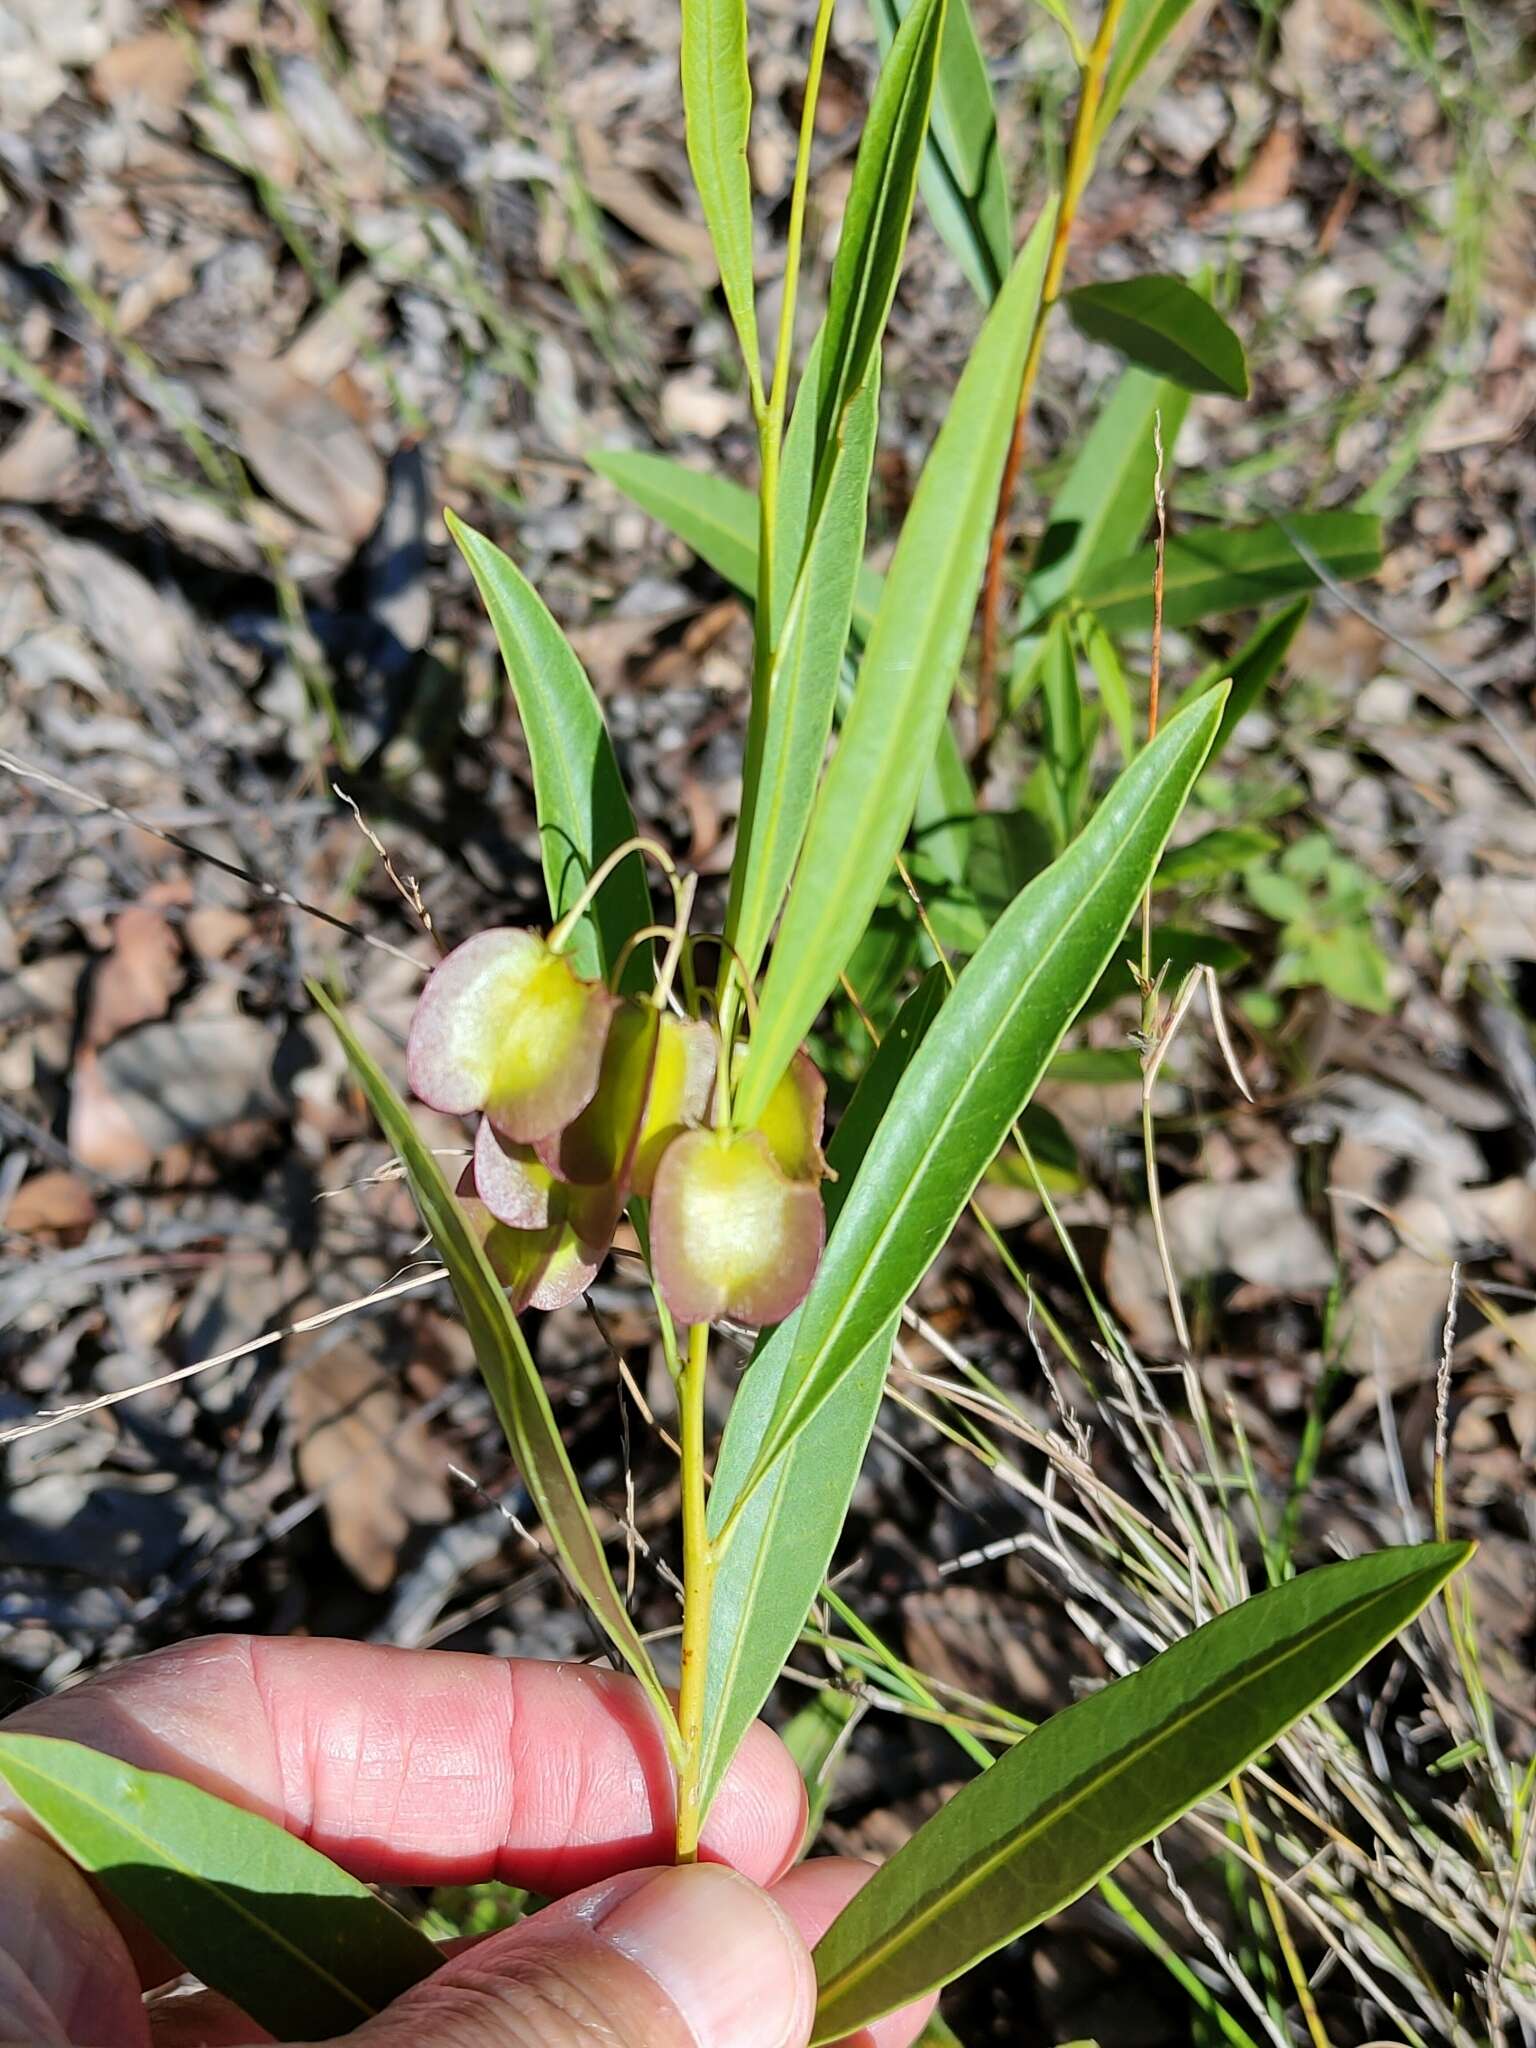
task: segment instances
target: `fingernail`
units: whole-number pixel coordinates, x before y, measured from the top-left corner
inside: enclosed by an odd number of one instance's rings
[[[690,2027],[698,2048],[797,2048],[807,2037],[814,2001],[814,1977],[807,1950],[788,1919],[764,1892],[722,1866],[698,1865],[663,1871],[600,1917],[600,1935],[652,1976]]]

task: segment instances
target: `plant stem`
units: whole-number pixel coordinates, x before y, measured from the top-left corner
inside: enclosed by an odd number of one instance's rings
[[[707,1323],[690,1326],[686,1359],[680,1381],[682,1510],[684,1555],[684,1605],[678,1716],[683,1752],[678,1781],[675,1858],[679,1864],[696,1861],[701,1821],[701,1778],[704,1695],[710,1620],[717,1556],[708,1536],[706,1517],[704,1410],[708,1363],[709,1327]]]
[[[1126,0],[1105,0],[1098,30],[1081,71],[1079,98],[1064,169],[1063,189],[1037,315],[1020,381],[1013,430],[998,497],[989,547],[983,595],[977,707],[977,749],[982,753],[990,741],[997,719],[997,651],[1009,518],[1026,440],[1028,411],[1041,359],[1046,323],[1061,288],[1072,230],[1084,191],[1091,176],[1096,150],[1095,132],[1109,60]]]
[[[758,556],[753,681],[743,762],[743,796],[725,925],[726,939],[735,940],[742,879],[751,853],[751,824],[767,722],[769,680],[774,652],[773,600],[779,483],[815,119],[835,0],[819,0],[808,66],[792,188],[781,300],[769,393],[757,413],[760,466]],[[719,1000],[723,1055],[728,1070],[739,1008],[738,974],[730,954],[720,963]]]

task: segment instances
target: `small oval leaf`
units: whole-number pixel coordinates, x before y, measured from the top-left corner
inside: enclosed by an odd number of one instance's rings
[[[877,1874],[830,1927],[815,1952],[820,1994],[813,2042],[835,2041],[954,1977],[1077,1897],[1114,1865],[1228,1780],[1393,1638],[1471,1554],[1471,1544],[1428,1544],[1328,1565],[1259,1594],[1195,1630],[1142,1667],[1054,1715],[954,1797]]]
[[[1208,301],[1175,276],[1151,275],[1081,287],[1066,294],[1066,305],[1074,324],[1085,337],[1114,347],[1133,364],[1178,383],[1188,390],[1246,398],[1250,384],[1243,348],[1237,336]]]
[[[132,1910],[187,1968],[282,2040],[348,2032],[435,1970],[442,1958],[434,1944],[362,1884],[284,1828],[172,1776],[139,1769],[81,1744],[43,1736],[6,1733],[0,1736],[0,1774],[60,1848]]]

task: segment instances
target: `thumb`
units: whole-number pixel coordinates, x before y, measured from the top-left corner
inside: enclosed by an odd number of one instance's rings
[[[549,1907],[521,1925],[477,1943],[348,2038],[358,2048],[613,2048],[805,2048],[815,2005],[814,1974],[808,1951],[791,1922],[767,1894],[723,1866],[702,1865],[629,1874]]]

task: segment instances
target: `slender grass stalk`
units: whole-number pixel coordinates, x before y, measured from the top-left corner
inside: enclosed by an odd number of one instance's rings
[[[1331,2048],[1273,1881],[1264,1858],[1240,1779],[1234,1779],[1229,1787],[1244,1840],[1289,1978],[1314,2048]]]
[[[1020,381],[1013,430],[995,511],[983,590],[976,732],[978,750],[985,750],[995,728],[997,713],[996,667],[1004,566],[1011,508],[1026,441],[1028,412],[1041,360],[1046,323],[1062,286],[1071,235],[1081,201],[1091,176],[1096,154],[1095,130],[1111,53],[1126,0],[1105,0],[1099,26],[1081,71],[1080,91],[1064,169],[1062,195],[1035,324]]]
[[[682,1511],[684,1555],[683,1625],[678,1715],[682,1746],[676,1812],[676,1860],[680,1863],[696,1862],[701,1822],[701,1775],[704,1697],[709,1632],[717,1559],[707,1531],[705,1469],[705,1399],[708,1367],[709,1325],[692,1324],[680,1380]]]

